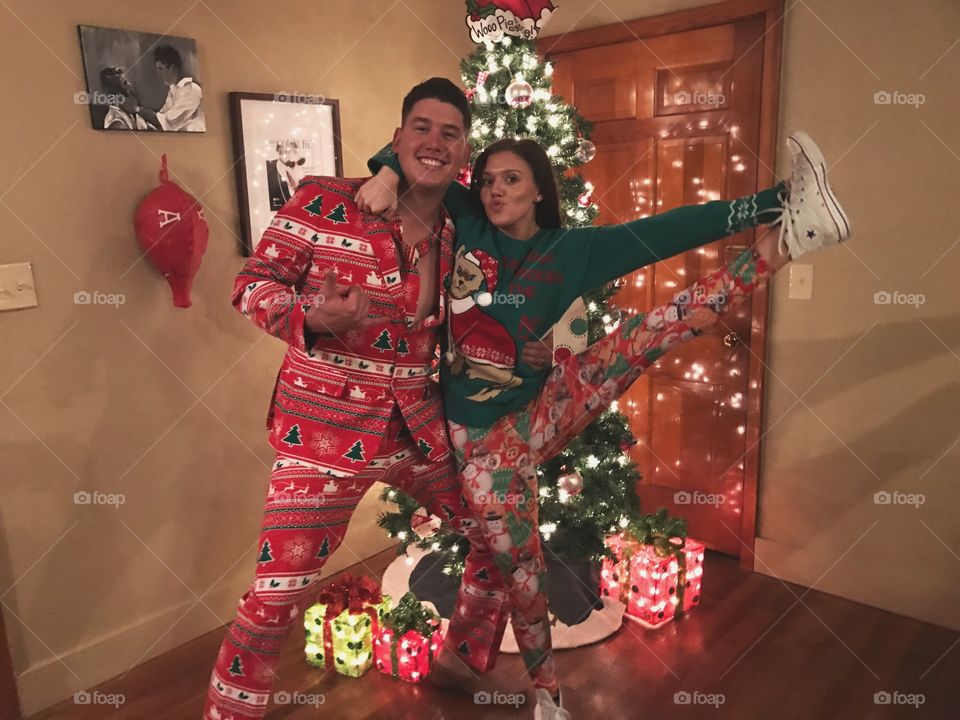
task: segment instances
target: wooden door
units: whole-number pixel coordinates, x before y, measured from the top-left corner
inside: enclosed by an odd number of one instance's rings
[[[627,38],[620,27],[600,28],[565,37],[553,49],[547,37],[540,44],[554,64],[554,90],[595,124],[592,137],[598,149],[596,158],[580,170],[594,184],[600,224],[625,222],[687,204],[735,198],[772,183],[769,137],[775,127],[775,101],[770,103],[770,74],[779,72],[779,45],[772,59],[769,47],[773,2],[728,2],[732,17],[724,20],[717,6],[634,23]],[[756,469],[763,373],[763,329],[767,296],[765,287],[725,319],[720,328],[673,351],[651,367],[619,402],[638,441],[632,454],[642,476],[639,491],[644,512],[663,507],[688,519],[690,534],[715,549],[742,557],[751,566],[756,507]],[[629,312],[644,312],[665,302],[706,273],[729,262],[755,240],[752,230],[658,263],[628,276],[613,304]]]

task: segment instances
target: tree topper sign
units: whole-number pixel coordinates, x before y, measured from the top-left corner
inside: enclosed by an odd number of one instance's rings
[[[471,39],[476,43],[488,41],[499,41],[505,34],[527,40],[534,39],[549,19],[555,9],[554,3],[549,0],[467,0],[467,14],[466,23],[470,30]]]

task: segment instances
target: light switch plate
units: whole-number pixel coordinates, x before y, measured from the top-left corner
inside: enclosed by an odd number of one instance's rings
[[[10,310],[34,307],[38,305],[34,280],[31,263],[19,263],[15,264],[0,265],[0,311]]]
[[[813,265],[809,264],[791,264],[789,275],[789,299],[808,300],[812,299],[813,289]]]

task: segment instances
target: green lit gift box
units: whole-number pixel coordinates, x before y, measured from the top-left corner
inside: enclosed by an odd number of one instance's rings
[[[390,596],[382,596],[378,586],[371,578],[345,576],[340,580],[325,586],[321,591],[317,603],[306,610],[304,619],[306,635],[306,659],[310,665],[327,669],[333,667],[341,674],[353,677],[360,677],[373,664],[373,640],[377,633],[382,617],[390,608]]]

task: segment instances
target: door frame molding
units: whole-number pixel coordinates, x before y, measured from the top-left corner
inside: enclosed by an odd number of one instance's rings
[[[2,605],[0,605],[0,720],[17,720],[21,717],[21,713],[18,696],[16,678],[13,666],[5,628]]]
[[[763,69],[761,85],[757,189],[774,185],[779,113],[780,82],[783,36],[784,0],[728,0],[723,2],[676,12],[539,38],[536,42],[539,51],[544,57],[584,49],[627,42],[650,37],[682,32],[759,17],[763,19],[764,30],[762,35]],[[748,373],[747,418],[744,437],[747,450],[744,456],[744,485],[742,495],[743,510],[739,538],[741,544],[740,565],[749,570],[755,570],[755,547],[758,505],[758,492],[766,366],[767,326],[770,296],[767,282],[763,282],[754,290],[752,328],[750,346],[751,356]]]

